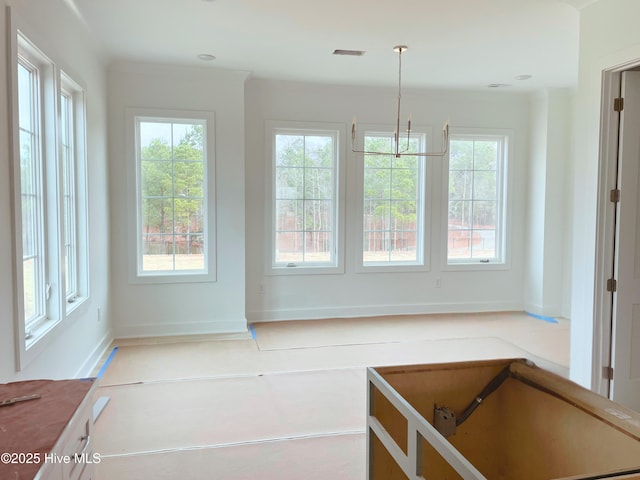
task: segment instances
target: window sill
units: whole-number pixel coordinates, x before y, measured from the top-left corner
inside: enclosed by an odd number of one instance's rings
[[[57,335],[55,332],[59,330],[62,323],[60,320],[46,320],[31,331],[31,337],[23,340],[19,347],[19,356],[17,360],[16,371],[23,371],[28,365],[48,347]]]
[[[280,276],[295,275],[311,275],[334,274],[344,274],[344,268],[340,266],[304,266],[300,266],[272,266],[267,269],[266,275]]]
[[[472,262],[448,263],[443,267],[442,271],[482,271],[493,270],[497,271],[502,270],[510,270],[510,265],[505,262],[498,261],[488,262],[480,262],[479,260]]]
[[[169,274],[139,274],[130,276],[129,283],[132,284],[147,284],[151,285],[156,284],[171,284],[194,283],[210,283],[216,281],[216,275],[211,273],[203,273],[199,274],[189,273],[178,274],[174,273]]]
[[[88,300],[88,296],[76,296],[66,300],[66,316],[68,317],[77,309],[82,305]]]
[[[372,264],[359,265],[357,269],[357,273],[401,273],[424,272],[429,272],[429,266],[422,264],[411,264],[407,263],[403,264],[399,263],[386,264],[378,263],[370,263]]]

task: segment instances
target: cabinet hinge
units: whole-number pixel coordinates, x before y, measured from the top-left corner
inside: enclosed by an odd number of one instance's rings
[[[620,200],[620,190],[618,189],[612,189],[610,192],[610,201],[614,203],[618,203]]]
[[[608,366],[609,367],[603,367],[603,378],[607,380],[613,380],[614,376],[614,370],[612,367]]]
[[[618,98],[614,99],[614,111],[616,112],[620,112],[623,110],[624,106],[624,98]]]
[[[617,281],[614,279],[612,278],[607,280],[607,291],[610,292],[616,292],[617,288]]]

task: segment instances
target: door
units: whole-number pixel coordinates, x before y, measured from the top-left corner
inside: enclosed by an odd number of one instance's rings
[[[640,72],[634,71],[622,72],[622,95],[624,103],[620,118],[620,129],[618,161],[618,187],[620,194],[616,215],[615,263],[614,271],[617,284],[613,300],[613,333],[612,352],[614,373],[612,384],[612,399],[640,412],[640,187]]]

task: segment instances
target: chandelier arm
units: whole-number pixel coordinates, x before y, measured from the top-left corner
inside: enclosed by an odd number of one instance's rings
[[[396,156],[400,153],[399,148],[399,131],[401,107],[401,78],[402,54],[403,48],[400,46],[398,54],[398,87],[397,110],[397,115],[395,135],[395,154]]]
[[[406,156],[429,157],[440,157],[445,156],[448,152],[449,126],[447,121],[443,127],[442,133],[443,137],[443,146],[444,148],[442,152],[415,152],[417,153],[408,152],[408,148],[399,152],[396,147],[396,152],[385,152],[362,150],[355,149],[355,123],[352,127],[352,147],[351,149],[352,153],[371,155],[396,156],[394,157]]]

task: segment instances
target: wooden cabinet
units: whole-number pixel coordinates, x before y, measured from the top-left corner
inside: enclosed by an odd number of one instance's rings
[[[90,480],[95,478],[95,465],[100,459],[93,449],[93,396],[96,385],[94,379],[54,380],[36,380],[0,385],[0,401],[11,398],[37,394],[41,398],[18,403],[0,408],[0,456],[0,478],[13,478],[21,480]]]
[[[372,368],[368,369],[367,476],[368,480],[422,479],[508,480],[579,480],[609,478],[640,480],[640,414],[597,395],[569,381],[538,368],[526,361],[514,359],[476,362]]]

